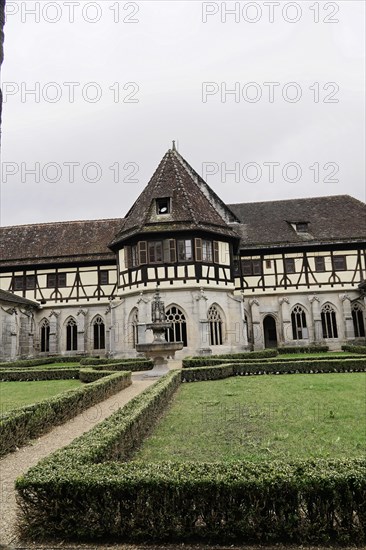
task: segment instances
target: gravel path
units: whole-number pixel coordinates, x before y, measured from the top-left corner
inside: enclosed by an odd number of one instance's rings
[[[157,380],[153,378],[147,379],[132,375],[133,384],[100,403],[86,410],[81,414],[54,429],[50,432],[26,445],[15,452],[9,454],[0,460],[0,550],[5,547],[23,548],[27,547],[18,542],[15,529],[16,513],[16,506],[14,484],[17,477],[24,473],[41,459],[72,442],[75,438],[81,435],[106,418]]]

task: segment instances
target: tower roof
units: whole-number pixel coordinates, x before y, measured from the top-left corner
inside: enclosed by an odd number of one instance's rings
[[[237,234],[229,227],[227,223],[240,221],[235,215],[221,200],[174,148],[166,153],[148,184],[126,215],[120,231],[111,244],[111,248],[135,235],[177,231],[198,230],[211,232],[229,237],[238,238]],[[164,210],[159,210],[159,204],[164,204]]]

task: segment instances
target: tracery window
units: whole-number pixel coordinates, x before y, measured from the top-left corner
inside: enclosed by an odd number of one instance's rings
[[[77,325],[76,321],[72,318],[67,322],[66,329],[66,350],[69,351],[76,351],[77,349]]]
[[[327,339],[338,338],[338,330],[337,326],[336,313],[333,307],[329,304],[325,304],[322,309],[321,314],[322,330],[323,334],[323,338]]]
[[[184,314],[179,308],[175,306],[170,306],[166,311],[166,321],[172,323],[172,327],[166,330],[166,340],[169,342],[183,342],[183,347],[187,347],[188,344],[187,339],[187,326],[186,319]]]
[[[357,302],[352,305],[352,316],[354,328],[355,337],[365,337],[365,329],[364,314],[364,310],[361,304]]]
[[[97,316],[93,323],[93,346],[94,350],[100,350],[105,349],[105,324],[102,318],[103,317]]]
[[[50,324],[48,320],[44,319],[41,324],[40,329],[40,341],[41,347],[40,351],[43,352],[49,352],[50,336]]]
[[[293,308],[291,315],[292,331],[294,341],[297,340],[308,338],[308,331],[307,327],[305,311],[301,306],[298,305]]]
[[[223,321],[220,313],[216,306],[212,305],[208,311],[209,333],[209,346],[223,345]]]

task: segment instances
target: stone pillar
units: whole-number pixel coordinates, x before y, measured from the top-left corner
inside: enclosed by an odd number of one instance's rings
[[[253,338],[253,347],[254,351],[264,349],[264,337],[263,328],[261,322],[259,308],[259,301],[256,299],[250,299],[249,304],[251,311],[252,324]]]
[[[30,357],[34,357],[34,352],[35,352],[34,348],[35,324],[34,315],[33,311],[31,311],[29,319],[29,326],[28,339],[29,355]]]
[[[286,345],[290,344],[293,340],[292,335],[292,330],[290,310],[289,299],[286,297],[280,297],[279,300],[280,310],[281,326],[281,330],[279,336],[279,344]]]
[[[344,325],[344,340],[346,341],[355,339],[354,325],[353,322],[351,304],[351,299],[347,293],[339,295],[339,297],[342,303],[343,314],[342,325]]]
[[[198,346],[197,353],[201,355],[207,355],[213,353],[210,347],[209,332],[209,322],[207,318],[207,303],[208,299],[203,288],[201,288],[199,293],[196,294],[195,298],[198,309],[199,330],[198,341]]]
[[[145,343],[152,342],[153,338],[152,331],[146,331],[146,325],[152,322],[151,315],[151,303],[149,299],[144,296],[142,291],[138,300],[137,301],[137,305],[139,313],[139,322],[137,327],[138,335],[138,343]]]
[[[14,360],[18,357],[19,335],[19,328],[18,311],[15,307],[7,311],[11,316],[9,325],[10,339],[10,360]]]
[[[323,340],[322,325],[321,320],[320,301],[318,297],[314,295],[314,296],[308,298],[311,304],[311,323],[309,327],[309,339],[310,343],[321,344]]]
[[[81,353],[85,353],[86,327],[86,323],[87,311],[80,308],[79,312],[77,314],[77,351]]]
[[[50,315],[50,330],[49,353],[52,355],[56,355],[64,350],[59,350],[59,321],[60,311],[53,310]]]

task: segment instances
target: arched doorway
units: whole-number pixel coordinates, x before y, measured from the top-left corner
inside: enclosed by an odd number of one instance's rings
[[[263,324],[264,338],[265,348],[276,348],[278,343],[277,340],[277,334],[276,323],[274,317],[268,314],[263,320]]]

